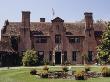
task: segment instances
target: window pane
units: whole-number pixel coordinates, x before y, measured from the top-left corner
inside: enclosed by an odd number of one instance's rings
[[[39,40],[41,39],[37,38],[36,39],[36,43],[37,43],[41,42]]]
[[[75,38],[69,38],[69,42],[71,43],[75,43]]]
[[[55,43],[61,43],[61,35],[55,35]]]
[[[80,42],[80,38],[78,37],[76,37],[75,40],[76,43],[79,43]]]
[[[92,60],[92,53],[93,55],[92,51],[88,51],[88,62],[91,62]]]
[[[70,43],[80,43],[80,37],[70,37],[69,40]]]
[[[36,43],[47,43],[47,38],[45,37],[37,37],[36,39]]]
[[[47,43],[47,38],[43,37],[41,39],[41,43]]]
[[[44,51],[38,51],[38,58],[40,62],[43,61],[44,57]]]
[[[75,61],[76,61],[76,57],[77,51],[73,51],[72,54],[72,60]]]

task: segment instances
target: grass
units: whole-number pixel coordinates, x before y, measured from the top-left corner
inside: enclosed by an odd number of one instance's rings
[[[94,78],[82,81],[73,80],[71,79],[67,80],[63,79],[42,79],[38,77],[31,75],[29,74],[31,73],[29,73],[32,68],[22,68],[20,69],[14,69],[4,70],[0,70],[0,82],[110,82],[110,78],[102,78],[104,77],[100,78]],[[52,67],[48,69],[51,71],[56,70],[62,70],[62,68],[60,67]],[[80,67],[79,67],[73,67],[72,70],[84,70],[83,66],[82,68]],[[100,71],[100,67],[92,67],[91,70],[96,71]],[[35,69],[41,71],[41,68],[37,68]]]

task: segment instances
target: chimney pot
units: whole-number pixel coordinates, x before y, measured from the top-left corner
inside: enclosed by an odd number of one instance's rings
[[[45,22],[45,18],[40,18],[40,22]]]
[[[93,13],[91,12],[85,12],[84,15],[87,16],[92,16]]]

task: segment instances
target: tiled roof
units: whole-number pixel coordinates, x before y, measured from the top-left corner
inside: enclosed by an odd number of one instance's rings
[[[78,36],[84,36],[84,32],[85,28],[83,23],[64,23],[64,27],[66,28],[66,32],[69,32],[73,34],[71,35]]]
[[[66,28],[66,32],[69,32],[75,36],[84,36],[85,25],[86,24],[82,22],[78,22],[76,23],[64,23],[64,27]],[[39,31],[43,32],[43,34],[48,36],[49,34],[50,28],[51,30],[52,23],[50,22],[31,22],[30,26],[30,30],[33,31]],[[20,35],[20,27],[22,27],[22,26],[21,22],[9,22],[9,24],[6,29],[6,34],[9,35],[16,35],[16,36]],[[104,23],[94,23],[93,26],[95,31],[104,31],[106,26]]]
[[[101,24],[100,22],[98,23],[99,22],[93,24],[93,26],[95,31],[104,31],[106,29],[107,25],[107,24],[102,22]]]
[[[39,31],[43,32],[44,35],[49,35],[49,31],[51,27],[51,23],[47,22],[31,22],[30,27],[31,31]]]
[[[21,22],[9,22],[9,24],[6,29],[6,35],[16,35],[16,36],[20,34],[20,29],[19,29],[21,26]]]

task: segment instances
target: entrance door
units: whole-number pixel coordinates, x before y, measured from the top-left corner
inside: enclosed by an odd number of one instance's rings
[[[55,52],[55,64],[61,64],[61,52]]]

